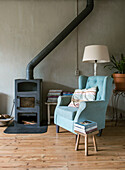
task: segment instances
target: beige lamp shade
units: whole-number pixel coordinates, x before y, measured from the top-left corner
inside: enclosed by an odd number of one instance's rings
[[[86,62],[95,63],[95,62],[100,63],[110,62],[109,54],[107,46],[103,45],[89,45],[91,46],[86,46],[85,48],[82,62]]]

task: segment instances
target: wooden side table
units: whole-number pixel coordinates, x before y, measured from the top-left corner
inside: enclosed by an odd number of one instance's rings
[[[89,136],[93,136],[93,142],[95,151],[97,152],[97,146],[96,139],[95,135],[99,133],[99,131],[95,131],[91,133],[87,134],[81,133],[77,131],[74,131],[78,134],[76,142],[75,149],[77,152],[79,144],[80,136],[81,135],[85,137],[85,156],[88,156],[88,138]]]
[[[48,119],[48,124],[50,124],[50,119],[53,118],[55,117],[53,116],[51,116],[51,106],[54,105],[55,105],[56,107],[57,103],[54,103],[50,102],[52,103],[46,102],[44,103],[47,105],[47,109]]]

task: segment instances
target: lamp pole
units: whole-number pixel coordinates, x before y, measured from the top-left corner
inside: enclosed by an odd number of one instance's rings
[[[97,70],[97,60],[95,60],[94,67],[94,76],[96,76]]]

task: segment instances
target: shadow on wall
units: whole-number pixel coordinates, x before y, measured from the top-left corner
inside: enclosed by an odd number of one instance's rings
[[[3,93],[0,93],[0,113],[2,113],[6,114],[8,111],[8,98],[9,96]]]
[[[56,89],[70,92],[74,92],[74,89],[72,87],[64,86],[64,85],[53,82],[49,82],[45,81],[43,83],[42,93],[44,94],[42,95],[43,101],[42,99],[43,103],[42,101],[43,107],[43,120],[47,120],[48,119],[47,116],[47,108],[45,104],[45,103],[47,100],[47,95],[50,89],[55,90],[56,90]]]

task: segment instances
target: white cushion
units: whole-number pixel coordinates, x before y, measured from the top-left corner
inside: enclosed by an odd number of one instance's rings
[[[72,97],[71,102],[68,106],[71,107],[79,107],[80,102],[83,101],[94,101],[96,97],[97,87],[93,87],[88,89],[83,89],[79,90],[81,89],[76,89]]]

